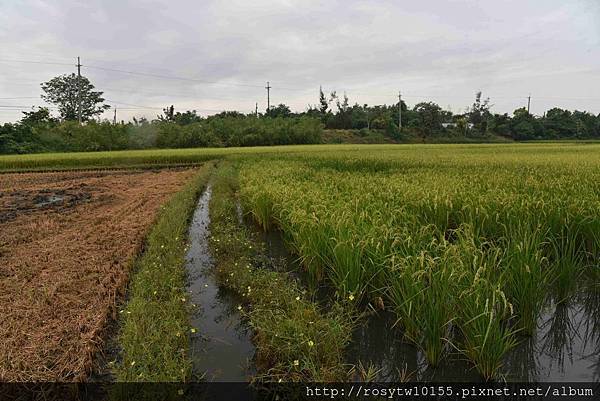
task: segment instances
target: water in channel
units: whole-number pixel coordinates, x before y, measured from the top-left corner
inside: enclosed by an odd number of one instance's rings
[[[211,195],[211,188],[209,184],[200,198],[189,229],[189,249],[186,255],[186,264],[189,281],[188,288],[192,302],[197,308],[191,319],[191,324],[196,330],[191,339],[191,355],[193,362],[193,373],[195,378],[207,381],[233,382],[246,381],[252,373],[251,363],[255,350],[251,340],[250,330],[239,314],[237,308],[239,301],[232,292],[219,287],[214,276],[214,263],[209,250],[210,225],[209,206]]]

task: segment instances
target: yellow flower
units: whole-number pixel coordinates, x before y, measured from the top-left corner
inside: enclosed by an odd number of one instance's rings
[[[349,300],[352,301],[354,300],[354,295],[352,294],[349,295]]]
[[[236,308],[241,311],[242,310],[242,306],[240,305]]]
[[[196,331],[196,328],[192,328],[190,329],[191,333],[196,333],[197,329]]]
[[[313,347],[314,346],[314,342],[311,340],[309,340],[308,343],[309,347]]]
[[[293,363],[294,366],[299,366],[299,360],[294,360]]]
[[[300,300],[300,296],[297,296],[296,299],[298,302]]]
[[[132,361],[130,365],[133,366],[134,366],[136,362],[134,361]]]

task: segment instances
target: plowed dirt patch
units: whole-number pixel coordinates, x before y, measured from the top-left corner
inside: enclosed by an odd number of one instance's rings
[[[132,260],[140,250],[145,236],[154,220],[161,205],[192,176],[193,170],[165,170],[152,172],[134,171],[14,174],[0,175],[0,381],[77,381],[85,379],[91,370],[93,356],[102,345],[103,333],[111,317],[116,316],[115,304],[124,293]]]

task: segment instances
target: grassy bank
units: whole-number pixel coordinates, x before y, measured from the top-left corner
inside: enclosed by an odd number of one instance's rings
[[[191,361],[188,355],[189,343],[189,332],[194,329],[189,326],[189,305],[186,292],[186,272],[184,262],[186,248],[188,225],[199,195],[204,188],[214,167],[212,163],[207,163],[200,168],[196,176],[162,208],[155,224],[148,236],[144,252],[135,262],[133,274],[131,278],[127,304],[121,312],[121,326],[119,340],[122,350],[122,362],[115,367],[115,373],[118,381],[135,382],[180,382],[188,380],[191,376]]]
[[[245,303],[238,307],[248,319],[255,333],[254,339],[257,350],[256,364],[258,372],[256,381],[339,381],[347,379],[349,368],[343,364],[343,350],[350,340],[351,322],[347,311],[352,308],[337,306],[325,314],[306,294],[288,274],[271,270],[260,266],[256,259],[256,246],[248,232],[237,221],[235,197],[237,186],[236,170],[230,164],[226,164],[216,172],[210,206],[211,224],[211,247],[217,263],[217,276],[220,283],[240,294]]]

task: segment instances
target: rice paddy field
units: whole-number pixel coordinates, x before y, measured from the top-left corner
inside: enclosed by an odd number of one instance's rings
[[[323,153],[246,160],[240,163],[240,196],[245,207],[265,230],[275,227],[283,232],[284,238],[308,274],[309,286],[328,286],[338,300],[354,303],[359,310],[370,304],[391,310],[404,338],[421,350],[429,366],[436,367],[451,353],[464,356],[485,380],[500,378],[506,355],[519,343],[536,333],[539,318],[548,303],[566,304],[586,285],[594,294],[599,290],[598,259],[600,248],[600,150],[596,145],[577,146],[547,145],[543,146],[421,147]],[[590,332],[597,337],[600,328],[596,312]]]
[[[540,354],[579,344],[576,354],[567,352],[566,358],[582,360],[580,380],[597,381],[600,377],[600,143],[564,143],[471,145],[326,145],[228,149],[196,149],[0,157],[0,171],[8,172],[48,170],[183,166],[200,171],[157,220],[129,284],[131,298],[121,311],[122,353],[115,375],[127,381],[146,380],[181,381],[194,380],[182,333],[201,336],[203,327],[194,327],[180,303],[186,303],[184,257],[185,231],[202,188],[212,184],[212,199],[203,198],[202,208],[210,207],[210,221],[199,221],[214,262],[216,292],[226,288],[235,303],[224,309],[244,322],[256,349],[253,373],[259,380],[330,381],[382,379],[383,364],[397,374],[389,380],[427,380],[428,376],[408,368],[404,357],[383,349],[387,359],[377,362],[373,358],[355,359],[368,345],[365,337],[382,338],[414,353],[419,369],[444,370],[458,361],[469,370],[462,380],[514,380],[515,365],[533,365],[542,373],[556,360],[540,358]],[[257,240],[260,231],[280,237],[290,258],[282,267],[264,262],[265,244]],[[536,361],[514,360],[533,340],[543,336],[549,347],[535,354]],[[166,356],[160,343],[168,340],[161,326],[175,327],[171,347],[178,352],[179,360]],[[168,305],[160,303],[163,298],[177,305],[177,324],[169,322]],[[148,304],[157,309],[160,319],[147,320]],[[170,358],[167,370],[154,372],[162,358]],[[0,199],[10,195],[12,188],[0,188]],[[564,318],[546,322],[549,315],[562,313]],[[1,363],[10,364],[11,357],[3,354]],[[0,243],[0,258],[8,252]],[[153,336],[143,335],[152,326]],[[0,228],[12,229],[0,220]],[[544,380],[540,372],[532,379]],[[208,285],[195,282],[197,289]],[[516,379],[529,381],[526,374]]]

